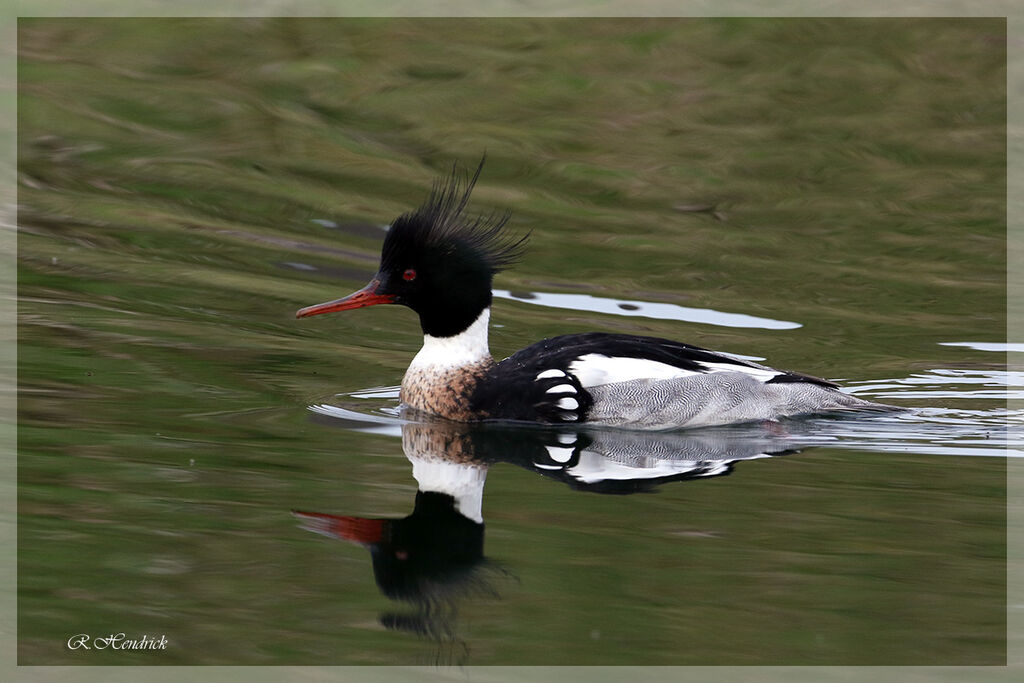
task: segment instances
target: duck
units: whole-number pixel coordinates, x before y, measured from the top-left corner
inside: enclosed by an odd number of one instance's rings
[[[393,220],[384,238],[378,270],[366,286],[342,298],[299,309],[297,319],[385,304],[408,306],[418,315],[424,342],[403,376],[399,395],[403,409],[458,422],[509,421],[566,425],[583,424],[646,429],[688,428],[765,421],[808,415],[890,410],[894,408],[846,394],[835,382],[798,372],[775,369],[738,356],[664,338],[598,331],[566,334],[541,340],[497,362],[490,353],[488,339],[494,276],[522,259],[529,234],[517,235],[506,229],[511,214],[470,215],[466,208],[483,167],[483,159],[472,176],[455,166],[448,177],[435,181],[425,203]]]

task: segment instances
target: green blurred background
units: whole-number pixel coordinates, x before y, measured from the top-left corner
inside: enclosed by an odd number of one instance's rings
[[[20,19],[18,32],[19,296],[19,651],[20,664],[406,664],[453,658],[471,664],[1000,664],[1005,658],[1005,460],[831,448],[742,465],[732,477],[666,486],[656,496],[587,496],[510,466],[493,468],[484,501],[488,552],[515,575],[497,598],[463,605],[458,648],[383,630],[377,616],[391,606],[375,589],[365,551],[297,530],[290,509],[400,518],[411,510],[415,485],[397,439],[336,429],[309,419],[305,406],[366,387],[397,384],[421,337],[413,314],[389,307],[296,323],[294,309],[348,293],[374,271],[383,225],[420,202],[436,177],[488,154],[472,207],[511,212],[510,229],[532,234],[524,263],[498,279],[499,288],[664,302],[801,322],[795,330],[736,329],[496,302],[491,347],[498,358],[546,335],[595,329],[653,334],[766,358],[774,366],[865,383],[943,369],[1000,372],[1005,357],[939,343],[1005,341],[1006,23],[992,19]],[[161,653],[71,652],[64,645],[71,634],[165,634],[173,646]],[[901,401],[992,421],[1002,403],[949,391],[934,399]]]

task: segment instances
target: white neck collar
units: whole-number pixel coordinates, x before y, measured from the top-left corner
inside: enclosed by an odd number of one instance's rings
[[[411,363],[410,368],[417,367],[447,368],[468,366],[490,358],[488,342],[488,335],[490,308],[485,308],[474,322],[465,331],[450,337],[436,337],[424,334],[423,346]]]

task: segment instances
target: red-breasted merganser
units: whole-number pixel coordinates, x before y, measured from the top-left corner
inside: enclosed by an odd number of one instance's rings
[[[691,427],[776,419],[789,416],[855,410],[884,410],[890,408],[845,394],[833,382],[798,373],[778,370],[725,354],[662,338],[595,332],[560,336],[540,341],[497,363],[491,357],[487,341],[494,275],[520,258],[527,237],[510,236],[504,229],[508,216],[466,217],[465,209],[483,164],[468,181],[455,170],[446,182],[438,181],[423,206],[394,220],[385,238],[378,272],[364,288],[341,299],[303,308],[295,314],[299,318],[387,303],[405,305],[419,314],[425,341],[403,377],[400,396],[405,406],[455,421],[516,420],[551,423],[587,423],[652,428]]]

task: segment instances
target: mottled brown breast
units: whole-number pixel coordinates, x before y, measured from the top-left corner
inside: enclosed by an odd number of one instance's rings
[[[403,403],[420,411],[457,421],[468,422],[484,419],[488,416],[472,412],[469,407],[470,397],[477,383],[490,367],[494,366],[494,361],[489,358],[469,366],[440,369],[432,366],[420,367],[410,367],[403,379],[401,387],[400,398]]]

